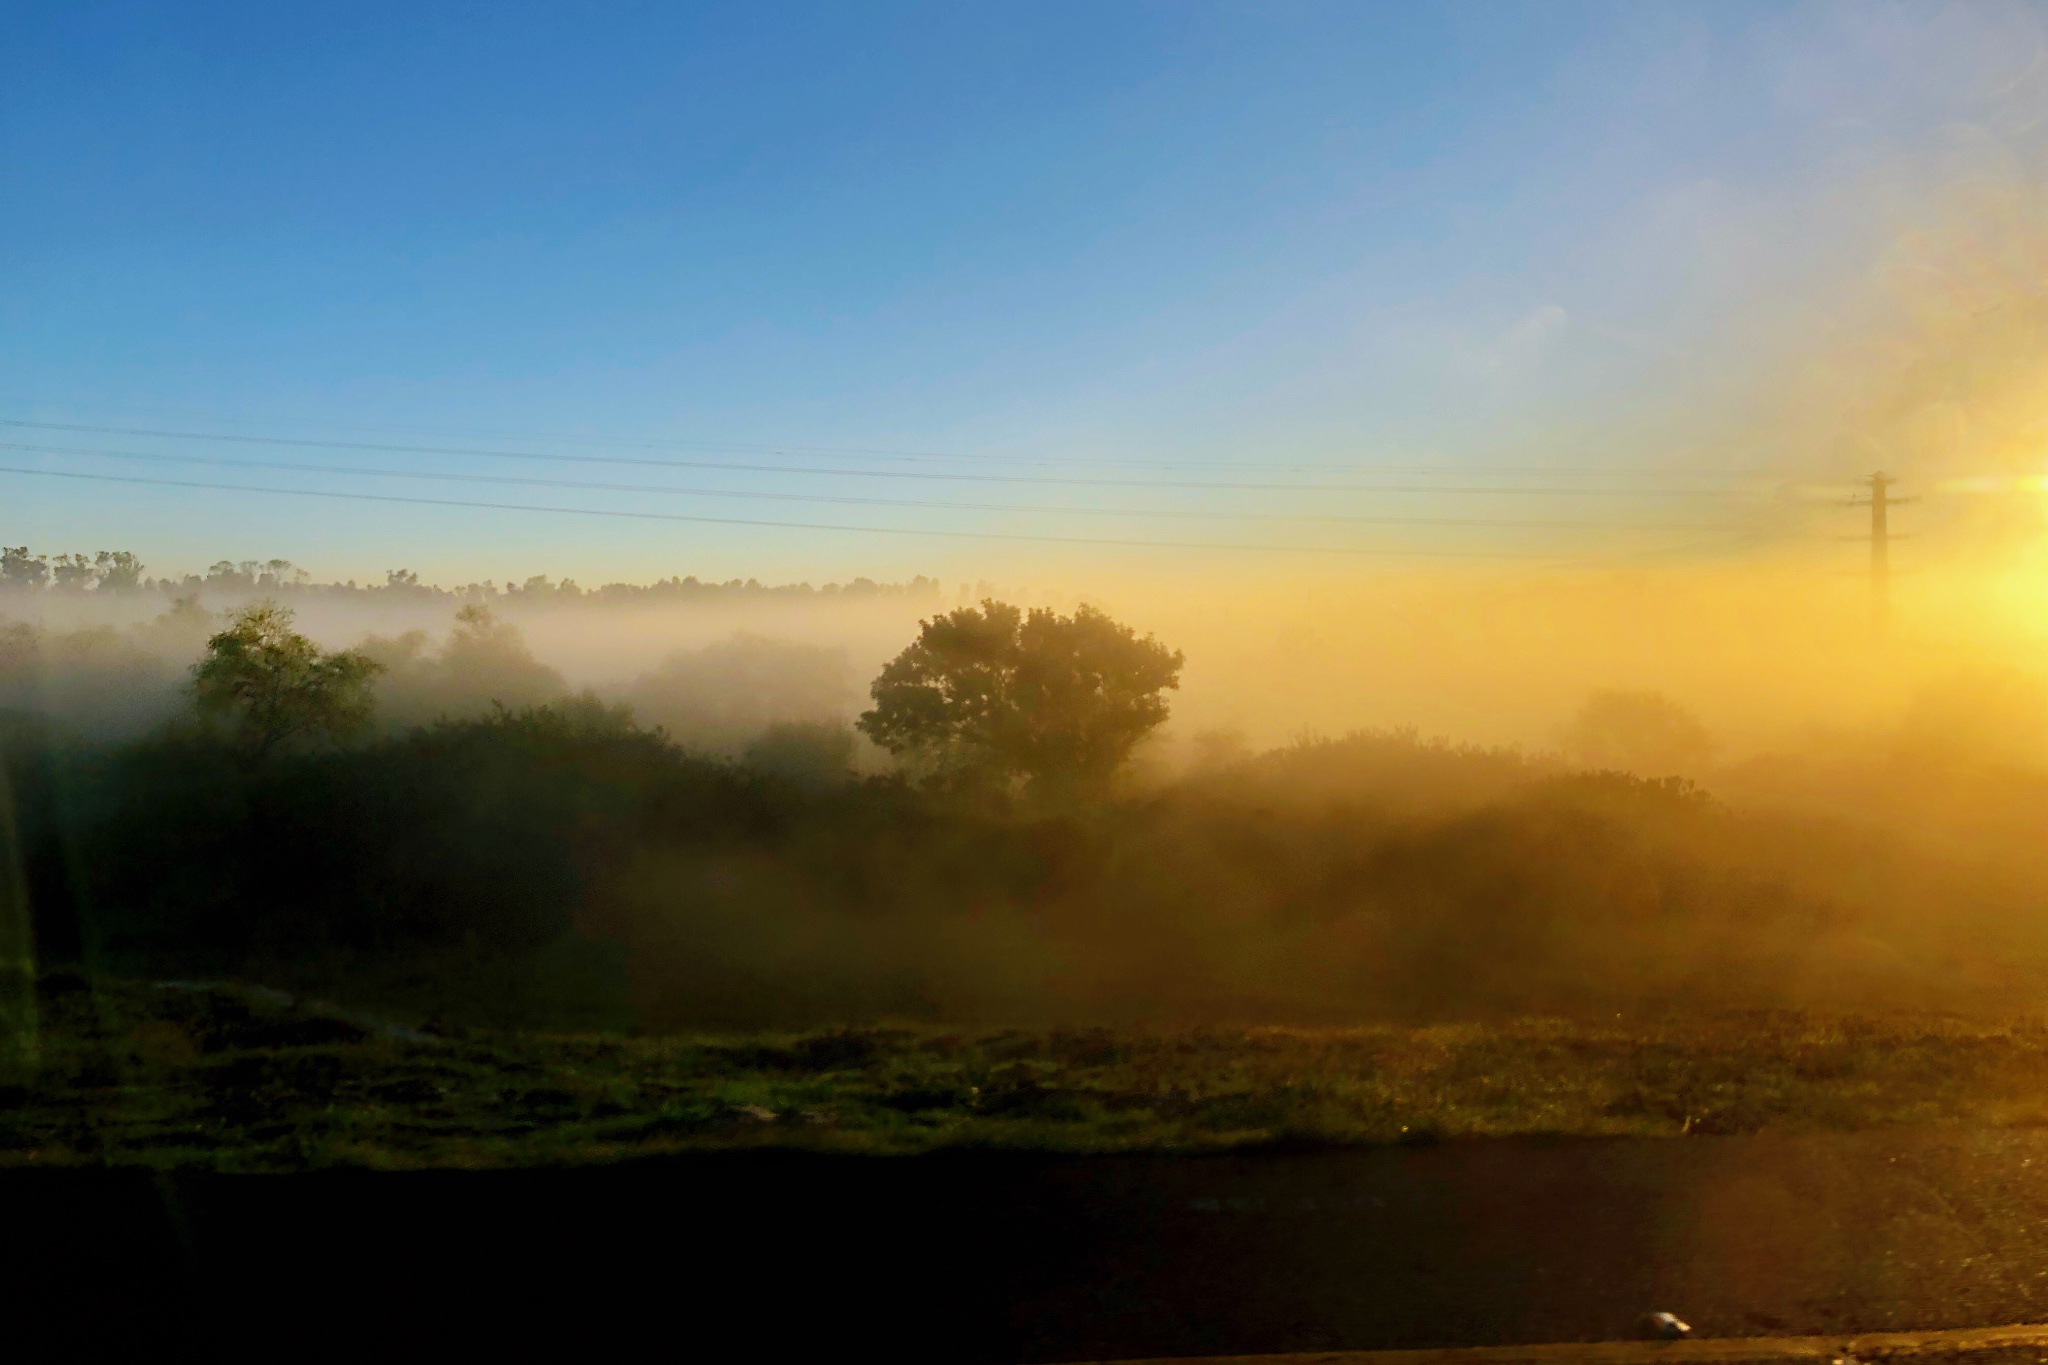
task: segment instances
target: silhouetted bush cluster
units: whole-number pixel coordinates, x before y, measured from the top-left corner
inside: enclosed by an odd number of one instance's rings
[[[1315,1021],[1676,1005],[1931,1004],[2013,1006],[2048,960],[2030,889],[1842,825],[1730,811],[1682,781],[1564,772],[1504,752],[1436,746],[1397,734],[1304,745],[1056,817],[946,802],[897,780],[825,783],[793,760],[787,773],[692,755],[614,709],[586,700],[436,724],[346,747],[262,758],[193,733],[163,733],[125,745],[83,744],[17,720],[5,734],[8,781],[43,955],[147,974],[264,972],[398,961],[501,960],[579,936],[622,948],[633,1002],[647,1025],[810,1023],[890,1016],[1018,1021],[1173,1019]]]
[[[655,809],[697,811],[707,830],[740,816],[753,782],[738,771],[695,761],[601,705],[572,703],[422,728],[360,748],[285,754],[252,763],[246,753],[202,734],[172,733],[113,749],[60,747],[38,734],[17,734],[8,765],[24,822],[33,900],[44,950],[83,952],[118,962],[232,962],[263,955],[388,952],[447,942],[470,942],[489,952],[539,945],[567,933],[597,870],[623,856]]]

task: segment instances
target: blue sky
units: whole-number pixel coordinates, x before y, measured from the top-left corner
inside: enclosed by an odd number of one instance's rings
[[[80,453],[0,452],[0,464],[158,478],[961,533],[955,538],[562,516],[0,475],[0,539],[55,550],[131,546],[164,570],[278,555],[341,578],[406,563],[444,581],[509,576],[850,578],[1151,552],[974,534],[1488,551],[1541,535],[1287,520],[1298,514],[1525,516],[1538,497],[1454,499],[1189,487],[1206,482],[1307,482],[1378,463],[1454,471],[1561,459],[1654,466],[1698,435],[1676,417],[1746,381],[1740,346],[1707,365],[1679,361],[1861,240],[1830,193],[1964,122],[1996,122],[1998,81],[2025,70],[2039,15],[2027,7],[1713,4],[350,5],[9,5],[0,31],[0,418],[363,443],[778,463],[777,471],[678,470],[11,428],[12,442],[321,467],[294,471],[119,461]],[[368,470],[689,486],[693,495],[412,480]],[[986,503],[1010,511],[788,502],[807,496]],[[894,470],[998,473],[1013,483],[878,478]],[[1046,483],[1056,477],[1123,477],[1132,487]]]

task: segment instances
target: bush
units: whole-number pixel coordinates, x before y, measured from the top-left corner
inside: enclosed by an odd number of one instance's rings
[[[42,830],[37,895],[46,942],[71,942],[114,961],[233,961],[254,955],[375,954],[459,941],[497,952],[537,946],[567,934],[601,870],[622,858],[640,822],[656,809],[732,815],[750,784],[722,766],[692,760],[619,714],[587,703],[496,714],[484,720],[444,723],[355,749],[281,755],[252,766],[239,750],[201,734],[169,734],[118,750],[85,755],[25,754],[27,771],[59,766],[74,797],[72,818]]]

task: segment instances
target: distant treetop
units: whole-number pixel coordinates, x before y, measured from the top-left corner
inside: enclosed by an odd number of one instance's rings
[[[89,559],[84,553],[58,554],[48,559],[31,553],[27,546],[0,548],[0,588],[19,591],[50,590],[71,593],[92,591],[133,592],[142,587],[142,564],[130,551],[101,551]]]

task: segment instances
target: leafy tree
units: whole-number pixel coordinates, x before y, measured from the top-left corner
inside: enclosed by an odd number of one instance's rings
[[[436,657],[426,655],[426,633],[414,630],[394,638],[369,637],[359,651],[379,664],[386,674],[380,686],[380,710],[387,725],[401,726],[485,714],[495,705],[516,709],[561,698],[569,690],[561,674],[534,658],[517,628],[479,604],[469,604],[456,613],[455,627]]]
[[[517,627],[496,617],[487,607],[472,603],[456,612],[456,625],[443,649],[443,665],[456,685],[488,694],[492,700],[509,708],[537,704],[561,696],[568,690],[560,673],[535,659]]]
[[[85,554],[57,554],[53,561],[53,576],[55,589],[65,592],[82,592],[90,590],[96,584],[97,576],[93,563]]]
[[[50,570],[48,562],[39,556],[32,556],[26,546],[16,547],[0,547],[0,585],[12,588],[40,589],[49,578]]]
[[[205,655],[193,669],[193,694],[200,715],[229,728],[244,750],[259,757],[295,741],[345,738],[367,726],[372,708],[371,681],[382,666],[356,650],[324,653],[310,640],[292,629],[293,613],[268,601],[244,607],[231,618],[228,628],[210,637]]]
[[[124,593],[140,589],[144,565],[131,551],[103,551],[95,555],[95,572],[98,582],[97,591]]]
[[[91,591],[131,592],[139,588],[143,564],[129,551],[101,551],[90,557],[82,553],[56,555],[50,560],[30,556],[26,547],[7,548],[0,557],[0,576],[10,583],[30,587],[41,587],[47,580],[59,592],[80,593]]]
[[[862,731],[893,754],[910,754],[949,775],[1006,786],[1020,777],[1039,796],[1058,796],[1101,785],[1123,764],[1138,741],[1166,719],[1169,707],[1161,693],[1177,687],[1185,656],[1085,605],[1069,616],[984,599],[980,608],[965,607],[922,623],[919,638],[883,669],[870,690],[876,705],[857,722]]]

